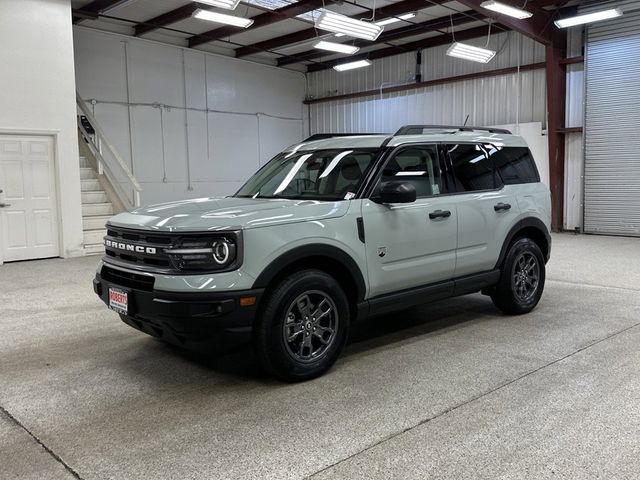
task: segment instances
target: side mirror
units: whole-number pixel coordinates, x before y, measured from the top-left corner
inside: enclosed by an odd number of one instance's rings
[[[395,203],[410,203],[415,202],[417,197],[416,190],[413,184],[409,182],[391,181],[382,184],[379,193],[375,199],[384,204]]]

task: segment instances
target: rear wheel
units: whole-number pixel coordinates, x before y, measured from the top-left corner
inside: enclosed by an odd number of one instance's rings
[[[333,277],[319,270],[307,270],[298,272],[283,280],[265,299],[254,333],[254,342],[257,355],[266,370],[281,379],[288,381],[302,381],[319,376],[331,367],[339,355],[346,342],[350,319],[348,301],[342,289]]]
[[[544,257],[538,245],[532,240],[528,238],[520,238],[510,246],[501,269],[501,276],[499,282],[491,296],[494,305],[508,314],[522,314],[530,312],[536,306],[540,299],[544,288],[545,278],[545,266]]]

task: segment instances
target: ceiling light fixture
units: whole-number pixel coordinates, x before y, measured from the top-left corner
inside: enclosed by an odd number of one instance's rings
[[[578,25],[600,21],[615,18],[623,15],[623,11],[617,7],[613,9],[610,9],[566,18],[557,20],[553,23],[559,28],[566,28]]]
[[[196,0],[200,3],[209,5],[230,10],[234,10],[239,4],[240,0]]]
[[[359,60],[355,61],[336,65],[332,68],[335,70],[340,72],[364,67],[371,65],[372,62],[368,60]]]
[[[313,45],[314,48],[324,50],[348,54],[352,54],[356,53],[359,49],[359,47],[350,45],[332,42],[324,41],[319,41]]]
[[[402,21],[403,20],[407,20],[415,17],[417,13],[411,12],[406,14],[405,14],[394,17],[391,17],[387,19],[381,21],[375,22],[377,25],[382,26]]]
[[[335,33],[341,33],[353,37],[372,41],[377,39],[383,30],[383,27],[374,23],[356,20],[344,15],[325,10],[315,21],[316,28],[329,31]]]
[[[480,6],[483,8],[490,10],[509,16],[519,19],[523,19],[530,18],[533,14],[530,12],[520,8],[515,7],[493,0],[489,0],[481,3]]]
[[[487,63],[496,55],[496,51],[478,47],[458,42],[454,42],[447,50],[446,55],[453,57],[464,59],[481,63]]]
[[[254,20],[230,15],[223,14],[211,11],[201,9],[197,9],[193,15],[196,18],[203,20],[230,25],[243,28],[247,28],[254,23]]]

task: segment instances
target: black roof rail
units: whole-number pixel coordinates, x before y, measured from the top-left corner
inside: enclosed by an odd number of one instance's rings
[[[306,142],[325,139],[337,137],[363,136],[389,135],[388,134],[368,133],[318,133],[320,134],[315,134],[303,140],[302,142]]]
[[[467,126],[456,126],[434,125],[404,125],[393,136],[406,135],[416,135],[423,134],[424,130],[444,130],[467,131],[485,131],[491,133],[512,134],[512,132],[506,129],[489,127]]]

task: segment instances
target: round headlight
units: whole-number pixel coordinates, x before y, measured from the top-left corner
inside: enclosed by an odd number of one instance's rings
[[[212,246],[212,255],[214,260],[217,264],[222,265],[226,264],[230,258],[230,250],[228,242],[224,240],[216,240]]]

